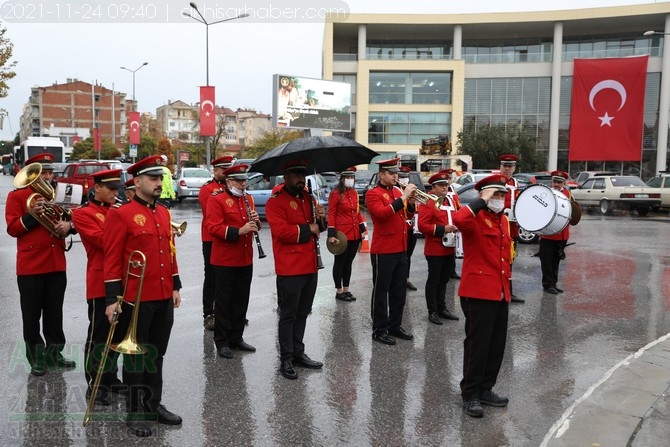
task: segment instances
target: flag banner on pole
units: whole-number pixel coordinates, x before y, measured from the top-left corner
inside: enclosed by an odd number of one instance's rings
[[[569,152],[568,157],[569,161],[587,161],[591,160],[618,161],[640,161],[642,156],[642,144],[645,90],[648,55],[619,58],[591,59],[574,59],[574,70],[570,128]]]
[[[216,124],[215,101],[215,86],[200,86],[200,136],[216,136]]]
[[[94,137],[94,150],[100,152],[101,150],[101,145],[100,130],[99,128],[95,128],[93,129]]]
[[[139,145],[141,140],[140,123],[140,112],[129,112],[129,122],[128,126],[129,132],[129,144],[134,145]]]

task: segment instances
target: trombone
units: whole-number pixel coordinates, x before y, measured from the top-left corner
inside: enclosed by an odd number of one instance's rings
[[[147,349],[137,343],[136,338],[136,332],[141,295],[146,266],[146,257],[140,250],[134,250],[129,256],[125,278],[124,291],[122,296],[117,296],[116,307],[112,319],[110,327],[101,357],[97,373],[92,386],[83,421],[83,426],[86,427],[90,420],[97,394],[105,367],[110,348],[115,351],[124,354],[136,355],[146,353]],[[128,281],[131,276],[139,279],[138,287],[134,306],[128,331],[125,338],[118,344],[112,345],[112,341],[119,313],[128,285]],[[137,269],[141,269],[139,274],[131,272],[132,269]]]

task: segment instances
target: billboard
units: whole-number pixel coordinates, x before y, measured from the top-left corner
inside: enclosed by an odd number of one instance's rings
[[[351,130],[351,85],[347,83],[300,77],[289,75],[274,74],[273,79],[273,127],[279,127],[299,129],[320,129],[347,132]]]

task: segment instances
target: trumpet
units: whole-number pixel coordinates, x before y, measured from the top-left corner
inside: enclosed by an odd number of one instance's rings
[[[176,236],[178,237],[182,236],[185,232],[187,227],[187,222],[185,221],[180,224],[172,221],[171,220],[170,224]]]
[[[83,421],[83,426],[86,427],[90,420],[93,408],[104,370],[110,348],[115,351],[120,353],[134,355],[147,353],[147,349],[137,343],[136,338],[137,321],[146,266],[146,257],[141,251],[137,250],[130,253],[128,261],[124,284],[124,291],[122,295],[117,297],[116,308],[114,312],[100,361],[97,373],[91,388],[91,391]],[[128,331],[125,338],[118,344],[112,346],[112,341],[119,313],[118,310],[120,308],[127,290],[129,279],[131,276],[139,279],[138,287],[131,320]],[[140,274],[132,273],[131,270],[140,268]]]
[[[414,189],[413,196],[415,200],[424,205],[428,204],[432,199],[435,203],[435,206],[439,208],[441,206],[445,199],[444,197],[439,197],[436,195],[427,193],[418,189]]]

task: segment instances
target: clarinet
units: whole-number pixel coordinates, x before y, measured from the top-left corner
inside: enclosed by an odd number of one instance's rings
[[[263,250],[258,231],[254,232],[254,238],[258,249],[258,253],[259,259],[265,258],[267,256],[266,255]],[[247,194],[243,192],[243,197],[246,208],[247,213],[250,221],[252,220],[251,213],[251,209],[247,198]]]
[[[309,198],[313,221],[318,225],[316,213],[316,210],[313,203],[312,196],[313,192],[311,182],[312,181],[308,180],[308,186]],[[317,269],[323,269],[324,267],[322,260],[320,249],[319,237],[315,235],[315,241],[317,261]]]

